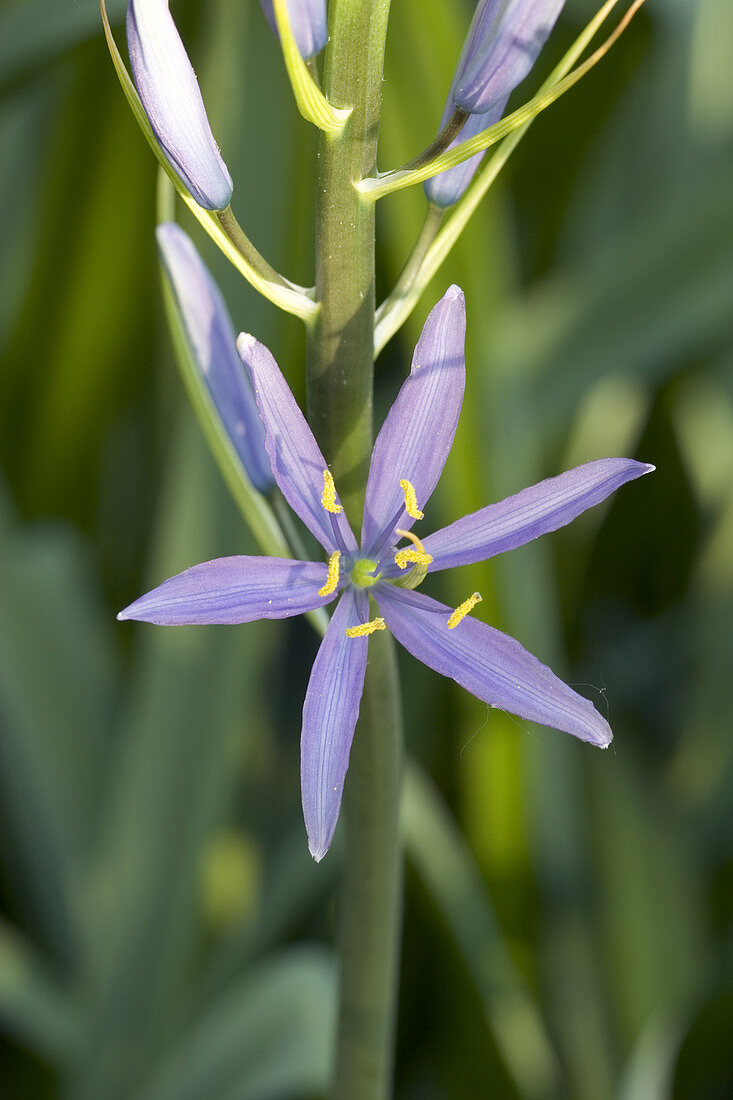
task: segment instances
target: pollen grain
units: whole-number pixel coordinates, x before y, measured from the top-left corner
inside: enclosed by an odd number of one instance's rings
[[[447,622],[448,629],[454,629],[472,610],[478,603],[482,601],[481,593],[475,592],[459,605],[450,616]]]
[[[378,617],[368,622],[345,629],[346,636],[350,638],[355,638],[369,635],[377,631],[386,629],[386,624],[383,618]]]
[[[418,520],[423,518],[424,514],[418,507],[415,489],[409,480],[405,479],[401,479],[399,483],[404,494],[406,511],[412,518]]]
[[[399,550],[395,555],[395,563],[402,571],[406,568],[408,564],[418,564],[427,566],[432,563],[433,559],[429,554],[413,547],[410,547]]]
[[[324,486],[322,496],[322,504],[325,510],[331,513],[337,514],[342,512],[342,506],[336,500],[336,491],[333,476],[329,469],[324,469],[323,474]]]
[[[319,597],[324,597],[332,595],[335,591],[338,585],[339,577],[339,564],[341,553],[339,550],[333,552],[329,558],[327,578],[325,584],[318,591]]]

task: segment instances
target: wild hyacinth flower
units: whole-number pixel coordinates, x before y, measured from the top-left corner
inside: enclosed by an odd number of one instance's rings
[[[129,0],[127,11],[127,41],[133,79],[154,133],[172,166],[199,205],[210,210],[226,209],[231,199],[234,185],[213,136],[195,74],[169,10],[168,0]]]
[[[451,143],[451,147],[480,133],[500,120],[510,94],[531,70],[563,7],[565,0],[479,0],[451,86],[441,122],[441,129],[458,108],[468,113],[469,117],[457,138]],[[442,208],[453,205],[463,194],[484,155],[483,152],[425,182],[424,188],[429,201]]]
[[[607,747],[612,737],[609,725],[590,703],[567,686],[517,642],[469,615],[481,596],[476,592],[454,609],[414,590],[428,572],[484,560],[562,526],[624,484],[653,468],[624,458],[593,461],[467,516],[421,541],[411,531],[437,484],[454,437],[464,392],[465,311],[462,291],[452,286],[429,316],[415,350],[412,369],[382,427],[374,447],[367,486],[360,547],[343,512],[330,471],[271,353],[251,336],[239,336],[238,348],[252,378],[275,480],[291,506],[322,545],[329,559],[327,564],[262,557],[227,557],[192,567],[131,604],[119,617],[162,624],[235,623],[297,615],[340,598],[314,663],[304,705],[301,745],[301,778],[303,807],[311,854],[319,861],[329,848],[336,825],[364,680],[369,634],[387,628],[417,658],[491,705],[567,732],[596,746]],[[381,616],[370,619],[370,596],[377,602]]]
[[[190,350],[228,435],[252,484],[262,493],[268,493],[274,484],[269,461],[264,444],[264,427],[259,416],[250,380],[237,353],[235,332],[225,303],[217,286],[187,234],[175,223],[164,223],[157,228],[156,235],[160,255],[167,278],[177,301]]]
[[[287,0],[288,11],[294,37],[303,58],[307,59],[316,55],[326,44],[328,37],[326,7],[325,0]],[[262,7],[274,33],[279,35],[274,10],[273,0],[260,0]]]

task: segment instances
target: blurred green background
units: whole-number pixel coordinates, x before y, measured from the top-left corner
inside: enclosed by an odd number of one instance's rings
[[[451,280],[465,288],[469,316],[467,397],[455,449],[428,514],[431,528],[589,458],[620,454],[655,463],[659,470],[564,530],[491,563],[432,579],[429,591],[454,605],[475,587],[485,594],[481,617],[515,635],[608,714],[617,739],[606,754],[495,712],[401,653],[409,760],[405,791],[406,897],[396,1085],[399,1100],[728,1098],[733,1095],[733,836],[731,816],[733,669],[733,10],[730,0],[651,0],[601,67],[536,122],[410,322],[381,357],[376,383],[379,417],[395,394],[426,312]],[[333,934],[340,845],[317,867],[307,854],[298,789],[299,716],[316,638],[305,621],[177,630],[115,623],[115,611],[166,576],[205,558],[253,549],[183,398],[164,324],[153,239],[155,163],[128,110],[103,44],[96,0],[6,0],[0,6],[0,195],[4,212],[0,270],[0,903],[0,1091],[11,1100],[263,1100],[324,1095],[334,1012]],[[311,282],[314,136],[292,107],[277,47],[255,0],[181,0],[173,6],[235,184],[234,209],[260,249],[293,279]],[[394,0],[387,62],[380,166],[397,166],[432,138],[472,6],[455,0]],[[303,338],[299,323],[261,302],[192,230],[227,295],[236,325],[268,343],[302,398]],[[380,292],[393,284],[424,214],[420,188],[379,206]],[[593,0],[571,0],[529,86],[535,85],[594,10]],[[121,43],[123,0],[108,0]]]

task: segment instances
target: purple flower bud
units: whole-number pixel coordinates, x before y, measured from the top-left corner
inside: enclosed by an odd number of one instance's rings
[[[287,0],[288,11],[294,36],[301,54],[305,60],[316,55],[325,46],[328,36],[325,0]],[[273,0],[260,0],[264,12],[275,34],[278,34],[277,23],[275,18]]]
[[[456,203],[464,193],[484,156],[486,151],[481,151],[453,168],[446,170],[424,182],[424,190],[429,202],[441,208],[446,208]],[[452,148],[456,145],[477,135],[500,120],[507,100],[503,100],[485,113],[470,115],[460,132],[448,148]],[[452,96],[449,96],[441,123],[441,130],[454,111]]]
[[[199,205],[210,210],[225,209],[229,204],[233,189],[232,179],[214,140],[194,71],[169,11],[168,0],[129,0],[127,11],[127,42],[133,78],[151,126],[170,163]]]
[[[485,113],[500,101],[504,101],[529,72],[548,37],[564,5],[565,0],[479,0],[453,82],[453,103],[469,113]]]
[[[441,130],[457,107],[469,113],[469,117],[460,133],[449,148],[484,131],[501,119],[510,94],[529,72],[563,7],[565,0],[479,0],[453,81],[441,122]],[[426,181],[423,188],[429,201],[442,208],[455,204],[465,191],[485,154],[482,152]]]
[[[159,225],[156,233],[161,259],[179,308],[189,348],[228,435],[252,484],[261,492],[267,493],[274,485],[270,463],[264,445],[264,428],[259,415],[250,379],[244,370],[236,349],[236,337],[226,306],[217,286],[190,239],[180,227],[172,222]]]

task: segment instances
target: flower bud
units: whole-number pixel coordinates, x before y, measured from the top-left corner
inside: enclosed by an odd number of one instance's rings
[[[565,0],[479,0],[454,78],[452,87],[454,104],[469,113],[484,113],[501,101],[506,100],[511,92],[528,74],[548,37],[564,5]]]
[[[304,60],[314,56],[325,46],[328,36],[325,0],[286,0],[293,34],[301,54]],[[273,0],[260,0],[264,12],[275,34],[279,34],[274,11]]]
[[[217,286],[190,239],[180,227],[173,223],[164,223],[157,228],[156,233],[160,256],[177,304],[191,356],[206,385],[227,434],[252,484],[261,492],[267,493],[274,485],[269,459],[264,448],[264,428],[258,412],[250,379],[244,369],[236,349],[236,337],[227,308]]]
[[[565,0],[479,0],[453,80],[441,123],[441,130],[457,107],[469,113],[469,118],[450,148],[484,131],[501,119],[510,94],[529,72],[562,10]],[[424,188],[429,201],[442,208],[450,206],[458,201],[466,189],[485,154],[482,152],[426,181]]]
[[[232,179],[221,157],[210,127],[196,77],[169,10],[168,0],[129,0],[127,11],[127,40],[133,79],[152,128],[170,163],[199,205],[210,210],[225,209],[229,204],[233,189]]]
[[[453,168],[448,169],[429,179],[424,184],[424,190],[429,202],[441,208],[446,208],[456,203],[464,193],[486,152],[481,151]],[[461,131],[448,148],[452,148],[456,145],[477,135],[500,120],[504,110],[506,99],[485,113],[469,115]],[[441,123],[441,129],[445,126],[453,111],[453,100],[451,94],[446,105]]]

